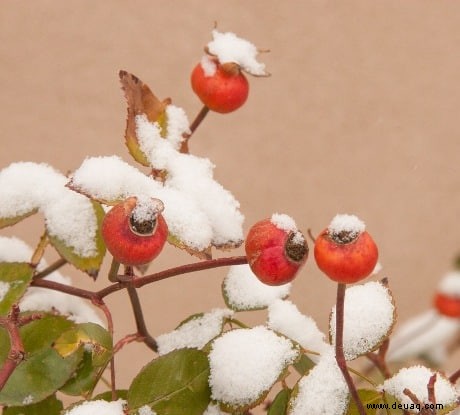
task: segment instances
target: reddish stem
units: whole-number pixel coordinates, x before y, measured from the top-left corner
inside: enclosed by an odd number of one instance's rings
[[[47,276],[53,272],[57,270],[66,264],[68,264],[66,260],[62,258],[60,258],[42,271],[34,275],[34,279],[38,279],[43,278]]]
[[[452,374],[449,378],[449,381],[453,384],[455,384],[460,378],[460,369],[457,370],[457,371]]]
[[[189,140],[195,131],[201,123],[205,118],[209,111],[209,109],[206,105],[202,107],[202,108],[194,120],[191,124],[189,128],[190,129],[190,133],[186,134],[183,135],[184,140],[183,140],[181,145],[180,152],[184,153],[188,153],[189,152],[188,143]]]
[[[359,397],[358,393],[352,379],[347,367],[343,347],[344,312],[346,284],[339,283],[337,289],[336,314],[336,325],[335,348],[337,364],[341,371],[348,386],[351,395],[356,405],[360,415],[366,415],[366,413],[362,402]]]
[[[10,339],[10,350],[4,363],[0,370],[0,390],[2,390],[11,375],[24,358],[25,352],[23,343],[19,331],[19,308],[16,304],[12,309],[11,313],[5,318],[0,318],[0,326],[3,326],[8,332]]]

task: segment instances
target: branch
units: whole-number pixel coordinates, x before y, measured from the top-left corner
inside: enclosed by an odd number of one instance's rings
[[[16,304],[12,309],[11,313],[5,318],[0,318],[0,325],[6,329],[10,338],[10,350],[4,363],[0,370],[0,390],[2,390],[11,375],[24,358],[25,353],[24,346],[21,339],[18,326],[19,326],[19,308]]]
[[[348,386],[351,395],[356,405],[360,415],[366,415],[366,413],[362,402],[359,397],[358,393],[352,379],[347,367],[343,347],[344,312],[344,308],[346,284],[338,283],[337,291],[336,314],[336,335],[335,342],[336,358],[337,364],[341,371]]]
[[[38,279],[43,278],[47,276],[53,272],[57,270],[66,264],[67,263],[66,259],[60,258],[42,271],[34,275],[34,279]]]

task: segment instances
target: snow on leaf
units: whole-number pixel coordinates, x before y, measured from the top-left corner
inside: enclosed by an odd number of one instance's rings
[[[104,327],[104,324],[92,307],[84,299],[53,290],[35,287],[29,287],[20,301],[20,309],[23,311],[55,311],[67,316],[76,323],[92,322]],[[23,241],[15,237],[8,237],[0,236],[0,261],[7,262],[28,262],[32,256],[33,250]],[[70,278],[64,276],[57,271],[43,278],[44,279],[57,282],[68,285],[72,285]],[[37,268],[41,270],[47,266],[46,261],[42,259]]]
[[[404,404],[410,404],[414,402],[402,391],[407,388],[416,396],[419,401],[426,404],[430,403],[429,399],[427,386],[433,374],[437,373],[436,381],[434,385],[434,394],[436,399],[436,403],[446,406],[452,405],[460,398],[460,394],[452,384],[439,372],[435,372],[428,368],[419,365],[401,369],[398,373],[384,382],[378,389],[393,396]]]
[[[319,361],[315,367],[310,370],[309,374],[301,379],[298,384],[298,390],[296,395],[292,401],[289,415],[302,415],[306,414],[313,415],[339,415],[344,414],[347,408],[349,397],[349,392],[348,387],[336,362],[334,350],[331,346],[329,349],[322,354]]]
[[[321,354],[324,350],[329,350],[330,345],[326,343],[325,335],[318,328],[315,321],[310,317],[302,314],[292,302],[278,299],[270,304],[268,310],[268,327],[288,337],[297,342],[304,348],[311,351],[316,352]],[[313,361],[317,361],[320,357],[313,355],[308,355]]]
[[[262,309],[267,307],[273,302],[278,299],[285,299],[289,294],[291,286],[290,283],[279,286],[270,286],[260,282],[250,269],[249,265],[245,264],[230,267],[227,275],[224,279],[222,286],[223,296],[228,307],[236,311]]]
[[[114,204],[131,196],[148,197],[156,198],[162,201],[165,207],[163,214],[172,237],[169,241],[176,239],[178,244],[182,244],[192,251],[204,251],[211,246],[212,230],[209,220],[193,199],[179,191],[165,186],[142,173],[116,156],[87,158],[74,173],[68,186],[90,197],[108,204]]]
[[[166,354],[173,350],[184,348],[194,348],[201,349],[210,341],[221,333],[224,319],[233,316],[233,311],[226,309],[215,309],[210,312],[197,317],[190,320],[181,325],[172,332],[161,335],[156,338],[160,355]]]
[[[19,162],[12,164],[0,172],[0,198],[2,202],[0,209],[0,217],[8,221],[8,218],[22,218],[34,211],[39,210],[44,214],[46,227],[49,235],[59,239],[74,251],[76,255],[86,258],[94,257],[99,254],[96,242],[96,237],[98,229],[98,222],[91,201],[66,187],[67,178],[48,165],[29,162]]]
[[[65,415],[92,415],[96,414],[105,415],[125,415],[124,406],[126,402],[120,399],[119,400],[110,402],[104,400],[86,401],[80,404],[75,405],[69,410],[63,413]]]
[[[148,159],[140,147],[136,130],[135,117],[140,114],[145,114],[150,122],[156,122],[160,125],[164,125],[165,117],[165,112],[166,106],[170,103],[169,99],[161,101],[156,97],[147,85],[134,75],[122,70],[118,72],[127,103],[127,123],[125,133],[125,142],[131,154],[136,161],[145,166],[150,166]]]
[[[213,40],[207,44],[206,51],[217,58],[221,64],[228,63],[236,63],[245,71],[250,74],[257,76],[266,76],[268,75],[265,69],[265,64],[258,62],[257,57],[258,51],[255,45],[245,39],[241,38],[230,32],[223,33],[216,30],[212,31]]]
[[[213,399],[234,410],[241,410],[257,404],[266,394],[283,373],[287,366],[293,362],[299,355],[299,351],[293,343],[287,339],[262,326],[258,326],[251,329],[238,329],[227,332],[212,343],[212,347],[209,357],[211,371],[209,379]]]
[[[389,290],[379,282],[369,282],[362,285],[356,285],[351,287],[346,290],[344,310],[344,329],[343,340],[344,352],[346,360],[351,360],[378,347],[389,334],[393,326],[395,319],[395,308],[391,294]],[[335,338],[336,316],[334,307],[331,314],[330,323],[330,332],[332,339],[332,343],[335,344]]]

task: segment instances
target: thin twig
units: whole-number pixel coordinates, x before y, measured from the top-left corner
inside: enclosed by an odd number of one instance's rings
[[[437,378],[437,373],[434,373],[430,378],[427,386],[428,398],[429,402],[435,405],[436,406],[435,386],[435,385]]]
[[[357,391],[347,367],[343,347],[344,312],[344,308],[346,284],[338,283],[337,291],[336,312],[336,326],[335,347],[337,364],[341,371],[348,386],[351,395],[356,405],[360,415],[366,415],[365,409]]]
[[[449,381],[453,384],[455,384],[460,378],[460,369],[458,369],[458,370],[451,375],[450,374]]]
[[[205,104],[195,118],[194,120],[189,127],[190,133],[183,134],[184,141],[183,139],[180,150],[181,153],[187,153],[189,152],[188,143],[189,140],[195,131],[201,123],[205,118],[209,111],[209,109]]]
[[[8,333],[10,338],[10,350],[4,363],[0,370],[0,390],[2,390],[8,380],[18,365],[23,361],[25,354],[24,346],[19,331],[19,307],[15,305],[9,315],[5,319],[4,317],[0,318],[0,326],[4,327]]]
[[[63,259],[65,258],[60,258],[53,263],[42,271],[34,275],[34,279],[40,279],[46,277],[66,264],[67,264],[67,260]]]

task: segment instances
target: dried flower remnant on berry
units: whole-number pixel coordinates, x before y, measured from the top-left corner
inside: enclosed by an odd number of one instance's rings
[[[275,213],[271,216],[270,220],[277,228],[282,230],[288,233],[289,235],[287,240],[285,249],[288,257],[295,262],[299,262],[303,260],[308,253],[308,247],[306,243],[305,239],[303,235],[298,229],[296,224],[293,218],[288,215],[284,214]]]
[[[358,217],[354,215],[342,214],[337,214],[332,220],[328,227],[328,234],[335,242],[343,244],[349,243],[355,240],[359,235],[361,233],[365,231],[365,224]]]
[[[136,206],[133,210],[130,217],[130,227],[133,232],[141,236],[152,235],[155,231],[157,223],[157,216],[164,210],[164,206],[161,200],[150,198],[143,196],[138,196]]]
[[[207,44],[206,51],[210,54],[217,57],[218,61],[222,64],[229,63],[237,63],[243,70],[252,75],[259,76],[267,76],[264,64],[257,61],[258,50],[255,45],[248,41],[235,35],[234,33],[230,32],[223,33],[216,30],[212,30],[213,40]]]

